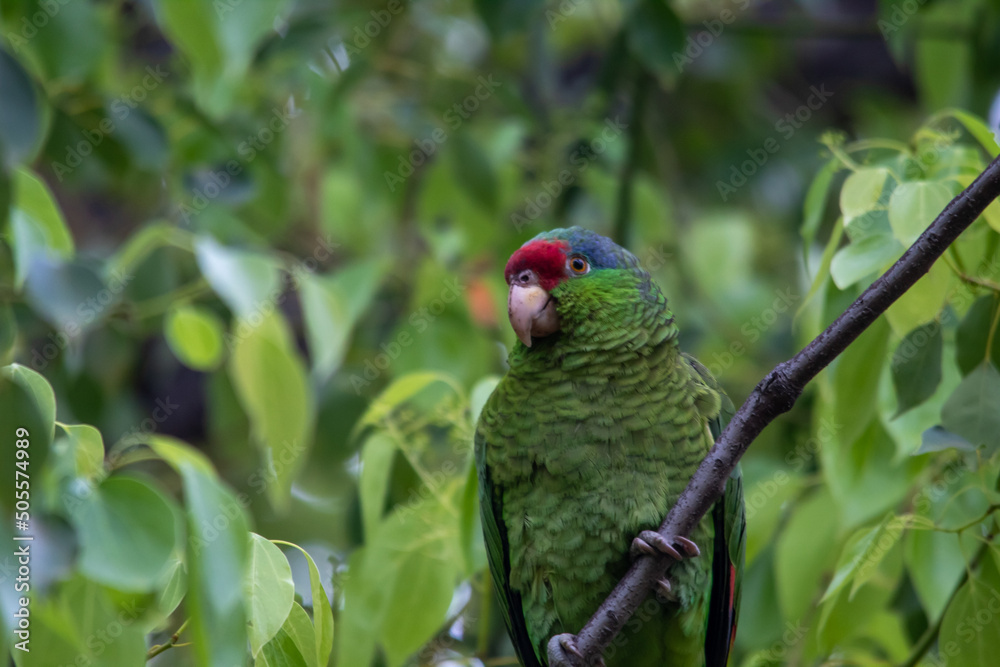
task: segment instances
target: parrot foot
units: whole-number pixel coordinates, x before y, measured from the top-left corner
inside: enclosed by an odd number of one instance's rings
[[[570,633],[564,633],[553,636],[549,641],[547,646],[548,660],[549,667],[578,667],[584,665],[588,667],[606,667],[602,657],[587,663],[583,655],[576,647],[576,636]]]
[[[644,554],[651,555],[660,554],[667,555],[679,561],[686,557],[695,557],[700,555],[700,550],[694,542],[685,537],[679,536],[675,537],[671,540],[652,530],[644,530],[633,540],[630,551],[634,559]]]
[[[661,598],[668,602],[676,602],[678,598],[673,591],[672,586],[669,579],[663,578],[656,581],[655,584],[657,597]]]

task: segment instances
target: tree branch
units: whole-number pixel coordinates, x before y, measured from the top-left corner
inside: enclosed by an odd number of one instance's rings
[[[793,358],[778,365],[760,382],[732,419],[660,526],[659,532],[665,536],[686,536],[721,496],[727,479],[751,443],[773,419],[791,408],[808,382],[839,355],[897,299],[928,271],[934,262],[1000,193],[1000,160],[998,156],[968,188],[955,198],[892,267],[869,286],[849,308]],[[665,557],[646,556],[637,560],[578,634],[575,644],[587,665],[600,664],[600,656],[651,591],[655,581],[662,578],[673,561]]]

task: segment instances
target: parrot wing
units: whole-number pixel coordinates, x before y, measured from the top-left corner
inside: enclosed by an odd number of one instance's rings
[[[543,667],[528,633],[520,594],[510,587],[509,545],[505,526],[502,515],[502,488],[494,487],[490,478],[489,467],[480,461],[477,467],[479,471],[480,511],[488,560],[499,605],[507,628],[518,657],[524,667]],[[476,457],[484,456],[485,446],[483,432],[476,430]]]
[[[741,472],[738,465],[727,481],[723,497],[713,507],[712,514],[715,531],[712,565],[712,584],[706,638],[706,667],[726,667],[735,634],[741,595],[742,574],[745,560],[746,526]],[[734,405],[708,370],[694,358],[685,354],[686,359],[708,387],[718,392],[721,398],[721,408],[719,413],[708,422],[713,438],[716,442],[735,411]]]

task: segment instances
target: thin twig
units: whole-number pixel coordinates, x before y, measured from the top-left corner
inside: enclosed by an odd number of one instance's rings
[[[166,643],[159,645],[155,645],[148,650],[146,657],[146,662],[169,649],[176,646],[184,646],[189,644],[178,644],[179,636],[186,628],[190,620],[191,619],[187,619],[182,624]]]

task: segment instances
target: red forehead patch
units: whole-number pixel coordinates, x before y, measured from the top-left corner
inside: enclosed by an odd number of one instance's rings
[[[551,241],[539,240],[530,242],[519,249],[510,257],[505,269],[505,279],[509,285],[512,277],[521,271],[528,269],[534,271],[539,281],[540,286],[548,292],[566,278],[566,263],[569,244],[563,240]]]

